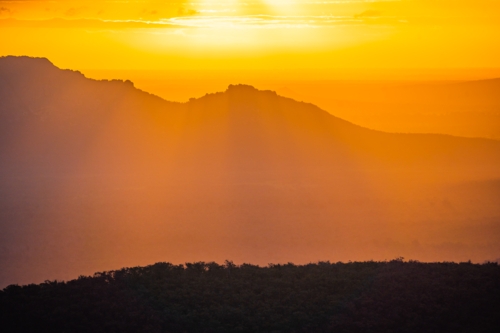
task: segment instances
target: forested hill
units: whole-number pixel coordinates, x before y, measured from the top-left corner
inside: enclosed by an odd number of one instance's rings
[[[97,273],[92,277],[82,277],[68,282],[47,281],[41,285],[9,286],[0,292],[0,332],[190,332],[396,332],[498,332],[500,324],[500,268],[497,263],[478,264],[464,263],[422,263],[398,259],[388,262],[360,262],[336,263],[322,262],[300,266],[291,264],[262,267],[246,264],[239,266],[228,261],[223,265],[202,262],[180,265],[161,263],[145,267],[126,268],[115,271]]]

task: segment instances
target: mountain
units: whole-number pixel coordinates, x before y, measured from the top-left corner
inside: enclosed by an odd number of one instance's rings
[[[484,260],[497,258],[500,248],[500,141],[425,134],[391,134],[366,129],[333,116],[311,104],[299,102],[245,85],[230,85],[227,90],[182,103],[169,102],[135,88],[130,81],[91,81],[78,72],[58,69],[46,59],[22,57],[0,57],[0,245],[0,285],[34,282],[55,278],[64,279],[97,271],[161,261],[231,260],[254,263],[389,259],[401,256],[421,260]]]

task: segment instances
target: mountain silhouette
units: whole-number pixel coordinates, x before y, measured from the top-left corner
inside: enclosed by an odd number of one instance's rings
[[[48,278],[68,278],[91,272],[161,261],[232,260],[259,263],[292,261],[297,263],[321,260],[381,260],[403,256],[421,260],[485,260],[498,257],[500,233],[499,215],[500,141],[475,139],[429,134],[391,134],[366,129],[336,117],[311,104],[299,102],[243,84],[230,85],[226,90],[182,103],[169,102],[135,88],[130,81],[99,81],[88,79],[78,72],[58,69],[46,59],[23,57],[2,57],[0,61],[0,235],[0,284],[38,282]]]

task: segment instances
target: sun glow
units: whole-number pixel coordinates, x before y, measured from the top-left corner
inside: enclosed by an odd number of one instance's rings
[[[500,45],[492,41],[500,39],[499,19],[493,7],[500,7],[489,0],[479,0],[481,5],[471,6],[465,1],[453,1],[453,7],[425,0],[405,1],[334,1],[236,0],[177,2],[148,0],[116,2],[72,0],[68,1],[0,1],[0,33],[4,36],[0,48],[0,54],[25,54],[49,57],[61,67],[86,69],[111,68],[134,69],[158,69],[201,68],[197,59],[208,59],[204,69],[221,69],[248,68],[250,56],[260,56],[259,66],[263,68],[287,65],[289,70],[319,68],[328,71],[343,68],[385,68],[500,67]],[[213,68],[215,58],[220,65]],[[286,53],[286,62],[281,58]]]

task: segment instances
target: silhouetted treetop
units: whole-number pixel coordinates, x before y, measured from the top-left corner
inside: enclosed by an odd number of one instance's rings
[[[273,264],[263,267],[247,264],[237,265],[228,260],[222,265],[212,262],[198,262],[179,265],[160,263],[144,267],[124,268],[120,270],[96,273],[91,277],[82,276],[72,281],[47,281],[43,284],[22,286],[12,285],[0,292],[0,329],[4,332],[455,332],[497,332],[500,324],[500,267],[495,262],[479,265],[468,263],[420,263],[415,261],[405,262],[399,258],[389,262],[361,262],[337,263],[321,262],[307,265]]]

